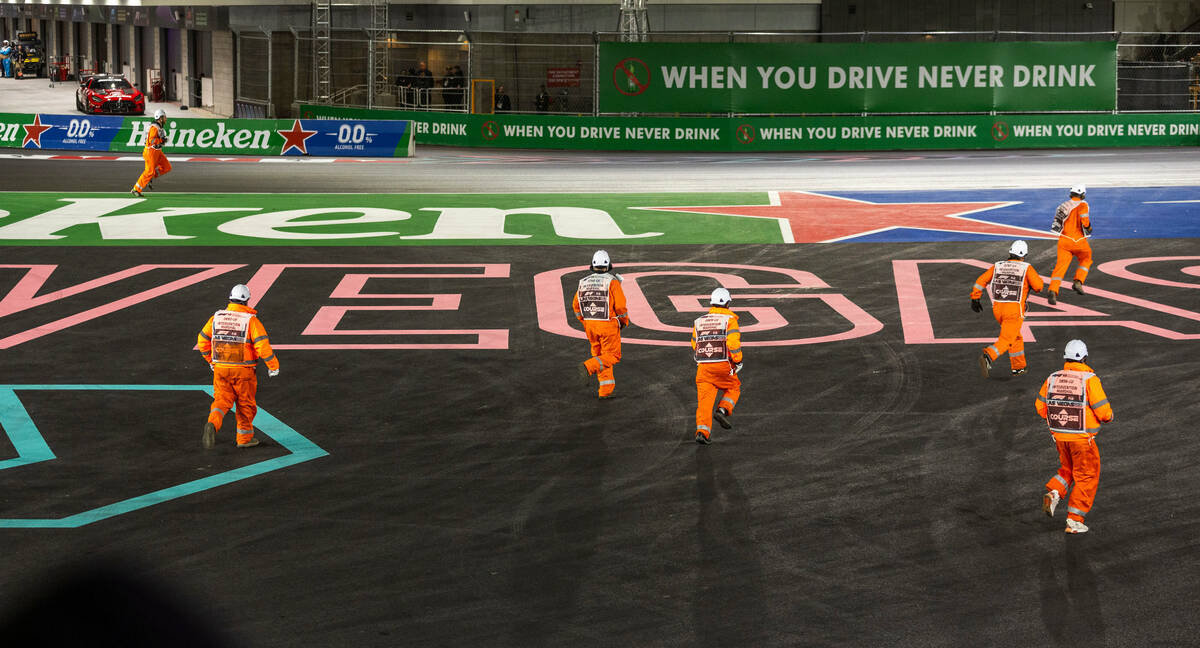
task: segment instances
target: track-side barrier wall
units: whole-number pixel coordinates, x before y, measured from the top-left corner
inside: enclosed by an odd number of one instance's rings
[[[168,153],[227,155],[365,157],[412,157],[415,151],[414,125],[407,120],[308,119],[169,119],[166,124],[167,137],[163,150]],[[31,149],[60,149],[99,152],[141,152],[151,121],[148,117],[135,117],[0,113],[0,147]]]
[[[805,117],[609,117],[513,115],[480,115],[343,108],[303,104],[301,114],[309,125],[319,119],[396,119],[412,121],[415,139],[422,145],[478,147],[598,150],[720,151],[739,152],[1053,148],[1200,145],[1200,114],[1186,113],[855,116]]]

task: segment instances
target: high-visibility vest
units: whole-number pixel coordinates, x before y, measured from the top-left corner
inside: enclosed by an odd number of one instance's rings
[[[246,344],[250,343],[249,336],[249,325],[253,315],[249,313],[226,310],[220,310],[213,315],[212,358],[213,363],[232,365],[252,366],[256,364],[255,360],[245,361],[244,349]]]
[[[1025,286],[1025,273],[1029,267],[1029,263],[1013,260],[1006,260],[994,263],[994,272],[992,280],[989,285],[989,294],[993,302],[1003,303],[1008,302],[1016,303],[1021,301]]]
[[[153,123],[150,128],[147,134],[144,150],[160,150],[165,142],[165,132],[163,128],[156,123]]]
[[[607,321],[611,319],[610,306],[610,285],[615,277],[608,273],[594,273],[580,280],[578,288],[578,296],[581,316],[584,320]]]
[[[1075,200],[1069,199],[1062,203],[1056,208],[1054,220],[1051,229],[1054,233],[1063,235],[1065,227],[1072,213],[1082,204],[1087,209],[1087,202],[1083,200]]]
[[[1048,380],[1046,402],[1047,415],[1046,419],[1049,429],[1054,432],[1085,435],[1094,434],[1098,428],[1090,429],[1086,426],[1088,405],[1087,380],[1096,374],[1066,369],[1053,373]]]
[[[698,364],[728,362],[729,358],[729,352],[727,340],[729,323],[734,316],[718,313],[709,313],[695,320],[694,327],[696,339],[694,358]]]

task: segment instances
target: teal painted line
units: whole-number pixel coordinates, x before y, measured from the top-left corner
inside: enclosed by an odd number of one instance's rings
[[[328,455],[328,453],[270,413],[260,409],[255,417],[255,423],[260,432],[281,444],[290,454],[188,482],[59,519],[0,519],[0,528],[75,528],[253,477]],[[8,393],[27,420],[28,416],[13,392],[21,390],[142,390],[164,391],[192,390],[201,391],[211,396],[213,387],[202,385],[0,385],[0,396]],[[29,420],[29,431],[41,441],[41,435]],[[7,415],[6,402],[0,397],[0,415]],[[9,423],[8,418],[0,418],[7,431]]]
[[[268,412],[260,409],[254,419],[255,426],[291,452],[294,457],[300,458],[296,463],[325,456],[329,453]],[[210,393],[213,390],[209,387],[205,389]]]
[[[55,455],[47,444],[12,388],[4,389],[0,387],[0,419],[17,453],[17,457],[0,461],[0,470],[54,459]]]
[[[9,385],[0,385],[0,389],[5,389],[13,391],[27,391],[44,390],[55,391],[88,390],[131,391],[141,390],[156,391],[183,391],[190,390],[205,391],[211,395],[212,391],[211,385],[155,385],[133,384],[65,384],[61,385],[49,384],[11,384]]]

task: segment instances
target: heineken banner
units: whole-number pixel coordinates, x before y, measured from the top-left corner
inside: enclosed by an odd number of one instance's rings
[[[754,117],[686,118],[583,117],[526,115],[470,115],[450,113],[352,109],[307,105],[300,108],[307,125],[318,119],[411,119],[418,144],[479,147],[609,150],[731,151],[735,152],[1057,148],[1144,146],[1200,146],[1200,113],[1005,115],[925,115],[858,117]]]
[[[411,157],[414,153],[415,142],[410,122],[402,120],[354,121],[341,120],[169,119],[166,124],[165,152],[224,155],[291,156],[299,155],[320,156]],[[115,152],[138,152],[142,150],[151,120],[145,117],[131,117],[0,113],[0,146],[30,149],[58,149]]]
[[[880,113],[1064,111],[1113,110],[1116,106],[1116,42],[811,43],[807,44],[721,43],[601,43],[599,53],[599,108],[602,113]]]

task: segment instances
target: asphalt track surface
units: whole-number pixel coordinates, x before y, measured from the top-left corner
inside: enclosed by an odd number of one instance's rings
[[[1193,598],[1200,571],[1200,503],[1192,430],[1197,419],[1195,339],[1170,340],[1119,326],[1047,326],[1027,348],[1031,372],[1011,378],[1003,359],[988,381],[977,376],[976,345],[906,344],[893,260],[998,258],[996,241],[949,243],[743,246],[627,246],[614,253],[614,263],[742,263],[811,271],[884,325],[873,336],[819,345],[746,347],[743,395],[732,431],[717,430],[712,447],[692,443],[695,396],[689,353],[678,347],[627,344],[617,372],[617,399],[601,402],[574,376],[587,344],[540,330],[533,277],[547,270],[586,264],[591,248],[86,248],[3,247],[4,264],[59,264],[43,290],[58,290],[141,263],[505,263],[510,273],[480,288],[476,280],[448,280],[436,288],[465,295],[461,311],[422,314],[428,328],[484,327],[509,330],[506,350],[280,351],[282,375],[260,378],[259,405],[326,451],[328,456],[72,529],[1,529],[0,636],[47,641],[73,632],[77,643],[138,645],[139,633],[166,632],[172,645],[297,646],[1075,646],[1194,645],[1200,624]],[[857,188],[949,186],[1064,186],[1103,168],[1127,187],[1178,184],[1197,154],[1187,150],[1006,154],[786,156],[759,162],[731,158],[499,153],[442,150],[403,164],[180,164],[168,179],[186,191],[429,191],[608,190],[626,182],[641,190],[747,189]],[[246,452],[232,448],[228,418],[216,451],[202,452],[198,436],[209,401],[191,394],[44,390],[19,395],[59,460],[0,471],[5,518],[60,517],[192,477],[214,474],[288,454],[276,441]],[[221,276],[3,351],[2,384],[205,384],[208,370],[190,347],[207,314],[222,306],[228,280]],[[1083,336],[1117,414],[1099,438],[1104,471],[1088,535],[1068,536],[1039,509],[1042,486],[1057,468],[1057,454],[1032,404],[1041,380],[1060,365],[1062,342]],[[1178,314],[1197,310],[1193,259],[1158,267],[1155,275],[1194,287],[1147,283],[1093,271],[1091,286],[1132,300],[1064,292],[1063,302],[1195,337],[1200,323]],[[6,190],[120,190],[137,175],[134,163],[2,159]],[[969,310],[966,295],[978,270],[945,266],[923,272],[928,310],[942,337],[991,337],[996,323]],[[258,306],[276,345],[293,341],[334,288],[338,276],[319,275],[274,287]],[[0,318],[4,336],[41,325],[162,282],[148,276]],[[1096,260],[1200,255],[1194,239],[1094,240]],[[841,316],[803,300],[777,306],[803,337],[845,330]],[[711,285],[646,281],[646,295],[704,294]],[[21,275],[0,274],[0,291],[9,295]],[[1046,274],[1050,258],[1045,250],[1030,260]],[[694,315],[676,312],[667,323],[685,327]],[[0,460],[16,453],[0,438]],[[625,336],[654,336],[634,325]]]

